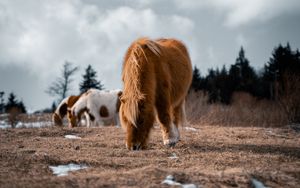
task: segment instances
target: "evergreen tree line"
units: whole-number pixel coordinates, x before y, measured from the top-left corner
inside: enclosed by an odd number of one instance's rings
[[[277,100],[284,96],[287,93],[288,87],[291,89],[300,88],[300,54],[298,49],[293,51],[288,42],[286,46],[279,45],[275,47],[269,60],[261,71],[257,72],[254,69],[245,55],[245,51],[242,46],[234,64],[228,69],[224,66],[220,69],[219,68],[213,69],[209,69],[207,76],[201,76],[199,69],[195,65],[193,72],[193,79],[191,88],[197,91],[201,90],[208,93],[208,102],[212,103],[219,102],[226,104],[230,104],[233,93],[240,91],[246,92],[260,99],[264,98],[272,100]]]
[[[5,92],[1,91],[0,94],[0,113],[10,113],[12,110],[16,111],[20,113],[26,113],[26,108],[22,100],[17,100],[16,96],[12,91],[9,95],[6,103],[3,101],[5,101],[4,98]]]

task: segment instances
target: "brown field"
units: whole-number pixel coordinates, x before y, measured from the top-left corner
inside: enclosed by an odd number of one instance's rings
[[[73,129],[52,127],[48,128],[34,128],[4,129],[0,130],[0,187],[126,187],[171,187],[161,183],[167,175],[173,175],[178,182],[186,184],[192,183],[200,187],[254,187],[250,181],[254,178],[262,182],[267,187],[300,187],[300,134],[289,127],[277,128],[239,127],[210,126],[203,124],[189,125],[197,130],[181,129],[182,140],[173,148],[167,148],[163,146],[159,127],[155,127],[152,132],[148,149],[143,151],[129,151],[125,149],[124,140],[125,134],[121,128],[111,126],[95,128],[78,127]],[[52,174],[49,165],[69,164],[67,163],[85,164],[89,168],[69,173],[68,176],[58,177]],[[79,135],[82,139],[74,140],[63,138],[68,134]],[[179,158],[169,158],[175,155]]]
[[[148,150],[141,151],[127,151],[124,142],[125,132],[120,128],[112,126],[92,128],[79,127],[71,129],[54,127],[32,128],[0,129],[0,187],[152,187],[172,187],[161,183],[169,175],[173,175],[176,181],[185,184],[193,184],[199,187],[254,187],[253,179],[258,180],[268,187],[300,187],[300,138],[299,125],[288,125],[287,116],[278,103],[265,100],[257,100],[248,94],[244,93],[236,93],[233,98],[233,104],[228,106],[220,104],[207,104],[207,98],[206,94],[191,92],[189,96],[186,105],[187,118],[191,124],[186,128],[181,128],[181,141],[173,148],[167,148],[163,145],[159,127],[153,128],[149,142]],[[73,172],[69,172],[69,176],[57,177],[49,167],[71,163],[87,165],[88,168]],[[51,122],[51,114],[37,114],[33,115],[18,115],[16,120],[24,123],[20,127],[34,123],[45,122],[48,126]],[[78,136],[82,139],[73,140],[63,137],[70,134]],[[3,122],[10,116],[0,115],[0,121]]]

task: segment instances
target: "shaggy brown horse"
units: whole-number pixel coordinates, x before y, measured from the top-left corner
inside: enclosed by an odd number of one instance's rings
[[[120,116],[121,125],[127,132],[126,145],[128,149],[138,150],[146,147],[147,141],[150,131],[153,126],[156,116],[160,124],[162,132],[164,145],[173,146],[179,141],[179,133],[178,126],[185,122],[185,98],[191,83],[192,77],[192,66],[188,52],[184,44],[177,40],[173,39],[167,39],[151,40],[147,38],[141,38],[132,43],[125,56],[122,73],[122,79],[124,84],[123,93],[121,97]]]

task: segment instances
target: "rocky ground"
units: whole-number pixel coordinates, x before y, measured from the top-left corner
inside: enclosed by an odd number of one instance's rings
[[[300,183],[300,133],[290,128],[229,127],[200,125],[192,125],[181,129],[182,140],[173,148],[167,148],[163,146],[159,127],[155,127],[152,131],[148,149],[143,151],[128,151],[125,147],[124,140],[125,134],[121,128],[111,126],[105,127],[89,128],[81,127],[72,129],[55,127],[41,128],[0,129],[0,187],[127,187],[171,187],[162,183],[168,175],[172,175],[178,184],[192,184],[198,187],[255,187],[256,180],[268,187],[299,187]],[[66,176],[55,176],[49,167],[71,163],[85,165],[89,168],[71,172]],[[82,139],[67,139],[64,135],[76,135]]]

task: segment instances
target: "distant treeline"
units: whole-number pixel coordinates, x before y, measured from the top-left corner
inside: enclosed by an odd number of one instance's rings
[[[191,88],[197,91],[202,90],[207,92],[209,96],[209,102],[219,102],[230,105],[232,94],[237,91],[241,91],[249,93],[256,97],[276,100],[285,92],[289,84],[300,84],[295,82],[300,75],[300,55],[299,50],[293,51],[288,43],[286,46],[280,45],[274,49],[272,56],[262,70],[256,72],[250,64],[249,60],[245,57],[245,51],[242,46],[237,57],[235,64],[231,65],[228,70],[224,65],[220,70],[219,68],[213,69],[209,69],[207,76],[201,76],[199,70],[195,65],[193,73],[193,79]]]
[[[21,113],[26,113],[26,109],[24,104],[22,100],[17,100],[16,95],[12,92],[10,93],[8,97],[7,102],[5,102],[4,97],[5,92],[1,91],[0,92],[0,113],[11,113],[13,111]]]
[[[198,91],[202,91],[208,95],[208,103],[216,103],[230,104],[232,101],[233,92],[247,92],[258,99],[267,99],[279,103],[282,108],[286,113],[290,122],[300,122],[300,55],[299,50],[292,50],[288,42],[286,46],[280,44],[276,47],[275,47],[269,60],[259,72],[255,71],[253,67],[250,66],[250,62],[245,56],[245,51],[241,46],[241,48],[234,64],[227,69],[224,65],[220,70],[219,68],[213,69],[209,69],[207,76],[201,76],[199,70],[196,66],[194,68],[191,89]]]

